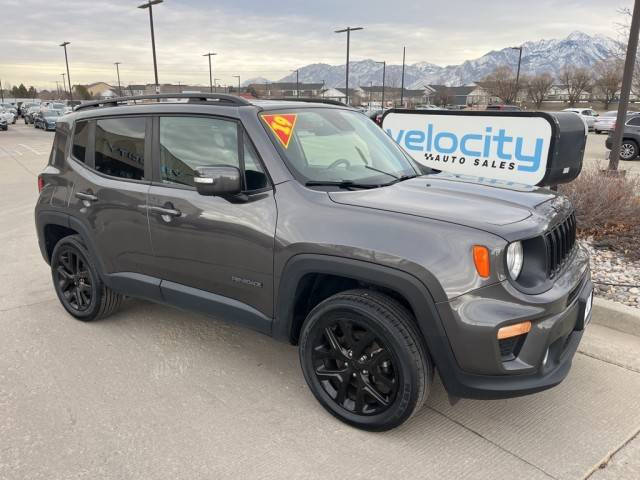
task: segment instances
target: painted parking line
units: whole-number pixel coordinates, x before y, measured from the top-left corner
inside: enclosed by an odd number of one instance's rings
[[[43,155],[47,154],[47,152],[43,152],[36,150],[33,148],[27,145],[23,144],[18,144],[18,146],[20,146],[28,150],[37,155]]]

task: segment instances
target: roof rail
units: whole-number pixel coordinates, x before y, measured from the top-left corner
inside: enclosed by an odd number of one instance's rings
[[[260,100],[286,101],[295,101],[311,103],[322,103],[331,105],[344,106],[349,106],[342,102],[335,100],[319,98],[302,97],[300,98],[261,98]]]
[[[213,101],[239,106],[252,105],[245,99],[238,96],[228,94],[206,93],[180,93],[168,94],[159,94],[118,97],[110,99],[100,100],[83,103],[75,107],[74,111],[90,108],[108,107],[133,102],[135,103],[140,100],[181,99],[188,99],[188,103],[205,103],[209,101]]]

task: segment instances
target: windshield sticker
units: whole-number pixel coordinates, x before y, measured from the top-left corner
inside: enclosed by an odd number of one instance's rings
[[[296,123],[297,118],[297,114],[278,114],[266,115],[267,114],[261,116],[262,118],[267,124],[284,147],[284,148],[288,148],[289,143]]]

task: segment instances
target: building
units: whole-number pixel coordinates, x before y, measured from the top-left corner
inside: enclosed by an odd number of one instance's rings
[[[93,97],[100,99],[117,97],[118,88],[110,85],[104,82],[96,82],[85,86],[87,90],[91,95]]]
[[[435,84],[425,86],[427,103],[442,106],[450,105],[457,106],[478,107],[482,108],[491,103],[495,103],[499,101],[498,97],[491,96],[478,82],[473,84],[462,86],[451,86]]]
[[[253,83],[247,86],[246,90],[259,98],[295,98],[299,97],[306,98],[316,98],[321,96],[324,89],[324,83],[284,82],[268,82],[266,83]]]

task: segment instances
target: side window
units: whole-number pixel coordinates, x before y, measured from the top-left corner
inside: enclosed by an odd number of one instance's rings
[[[160,175],[163,182],[193,186],[194,168],[204,166],[234,166],[240,168],[240,153],[238,149],[238,126],[236,122],[222,119],[201,117],[160,117]],[[267,184],[266,176],[261,166],[253,147],[245,141],[243,152],[246,168],[246,180],[247,190],[263,189]]]
[[[146,117],[125,117],[119,118],[97,120],[95,131],[95,170],[107,175],[127,179],[144,180],[144,153],[146,121]]]
[[[87,121],[78,121],[75,125],[72,150],[72,154],[75,159],[84,163],[86,162],[86,153],[88,142],[89,129]]]
[[[66,132],[58,129],[55,135],[50,164],[56,166],[63,165],[64,161],[65,149],[67,141],[68,136]]]
[[[634,116],[634,117],[630,119],[627,123],[629,125],[640,126],[640,116]]]

